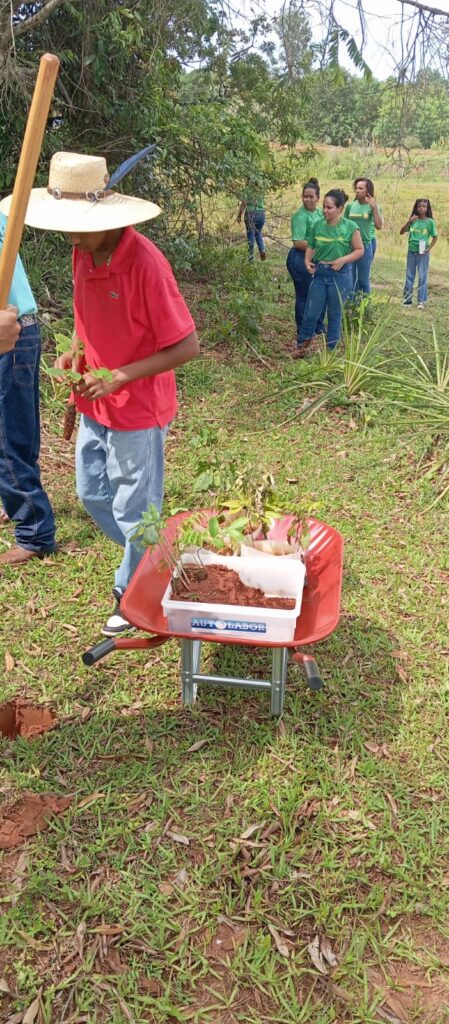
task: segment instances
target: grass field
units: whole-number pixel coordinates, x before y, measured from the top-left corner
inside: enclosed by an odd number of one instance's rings
[[[308,690],[302,673],[290,666],[284,718],[271,721],[265,696],[216,691],[201,692],[193,712],[179,705],[179,646],[174,642],[151,653],[117,653],[89,671],[79,656],[93,642],[110,607],[110,590],[118,553],[94,528],[73,495],[73,446],[60,439],[61,406],[46,391],[42,467],[58,516],[60,555],[2,575],[2,691],[52,703],[61,725],[37,740],[1,741],[1,797],[7,802],[25,790],[74,796],[70,808],[23,848],[0,854],[2,913],[0,927],[0,1021],[55,1024],[192,1021],[196,1024],[373,1024],[380,1021],[433,1024],[449,1021],[448,629],[449,624],[447,503],[426,512],[433,493],[418,471],[429,441],[411,422],[381,405],[361,417],[351,405],[334,405],[305,424],[298,413],[308,389],[290,389],[306,381],[311,368],[289,361],[293,340],[293,289],[285,270],[288,219],[296,204],[292,193],[271,203],[269,259],[247,271],[244,242],[230,250],[219,280],[183,281],[203,337],[203,357],[179,373],[181,408],[168,443],[167,509],[195,505],[192,484],[208,441],[200,442],[204,425],[215,431],[214,452],[274,471],[286,506],[297,499],[343,533],[346,547],[342,615],[338,630],[315,650],[326,688],[317,695]],[[384,175],[377,191],[388,223],[374,263],[374,311],[380,317],[387,302],[404,337],[430,352],[433,321],[443,342],[447,335],[447,243],[442,237],[431,259],[429,310],[401,309],[406,244],[395,234],[419,194],[430,194],[442,236],[449,221],[449,181],[394,180]],[[207,660],[224,674],[264,675],[267,661],[261,653],[210,646]],[[261,318],[251,334],[248,324],[252,295]],[[407,344],[395,340],[395,358],[400,366]],[[11,542],[10,528],[2,527],[1,541]],[[239,336],[239,323],[247,327],[247,342]]]

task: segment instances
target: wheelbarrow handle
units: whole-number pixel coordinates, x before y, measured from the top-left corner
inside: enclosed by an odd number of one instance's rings
[[[149,638],[137,637],[126,637],[108,638],[100,642],[89,649],[82,655],[82,660],[85,665],[90,666],[96,663],[108,654],[115,650],[128,649],[149,649],[158,647],[168,641],[169,637],[157,635]]]
[[[113,651],[116,647],[115,640],[111,638],[107,638],[93,646],[82,655],[82,660],[85,665],[91,666]]]
[[[317,664],[314,658],[308,655],[297,652],[292,655],[292,659],[295,663],[303,665],[309,688],[314,691],[318,691],[323,688],[324,684],[319,672]]]

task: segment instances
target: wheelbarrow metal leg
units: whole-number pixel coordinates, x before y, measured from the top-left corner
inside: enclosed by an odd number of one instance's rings
[[[201,650],[201,640],[181,639],[181,667],[182,689],[182,700],[183,704],[192,706],[196,701],[198,686],[193,677],[199,673]]]
[[[271,695],[271,716],[274,717],[281,715],[283,709],[288,660],[288,648],[272,648],[272,655]]]

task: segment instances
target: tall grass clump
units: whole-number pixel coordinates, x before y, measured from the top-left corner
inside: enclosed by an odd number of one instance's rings
[[[431,507],[443,498],[449,491],[449,349],[443,347],[437,336],[435,327],[432,326],[433,345],[430,359],[427,361],[416,347],[410,344],[410,352],[406,354],[404,371],[389,373],[379,366],[377,373],[380,391],[384,400],[401,410],[417,427],[421,433],[431,433],[433,446],[437,446],[438,451],[424,475],[433,480],[438,480],[438,494]]]
[[[301,379],[287,385],[284,390],[291,391],[302,390],[320,392],[315,399],[307,403],[301,413],[303,419],[308,420],[324,406],[335,403],[357,405],[364,408],[367,398],[379,398],[380,382],[379,372],[387,369],[395,357],[390,349],[395,337],[400,337],[398,330],[393,329],[394,310],[389,308],[374,320],[371,299],[367,297],[350,310],[343,309],[342,341],[332,352],[324,346],[316,358],[305,366]],[[389,347],[387,352],[385,342],[387,337]]]

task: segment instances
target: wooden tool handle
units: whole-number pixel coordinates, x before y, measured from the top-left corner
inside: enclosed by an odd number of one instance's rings
[[[13,277],[16,259],[19,251],[28,201],[35,175],[55,84],[59,68],[59,59],[54,54],[44,54],[40,61],[40,66],[26,127],[17,173],[6,231],[0,258],[0,310],[6,307]]]

